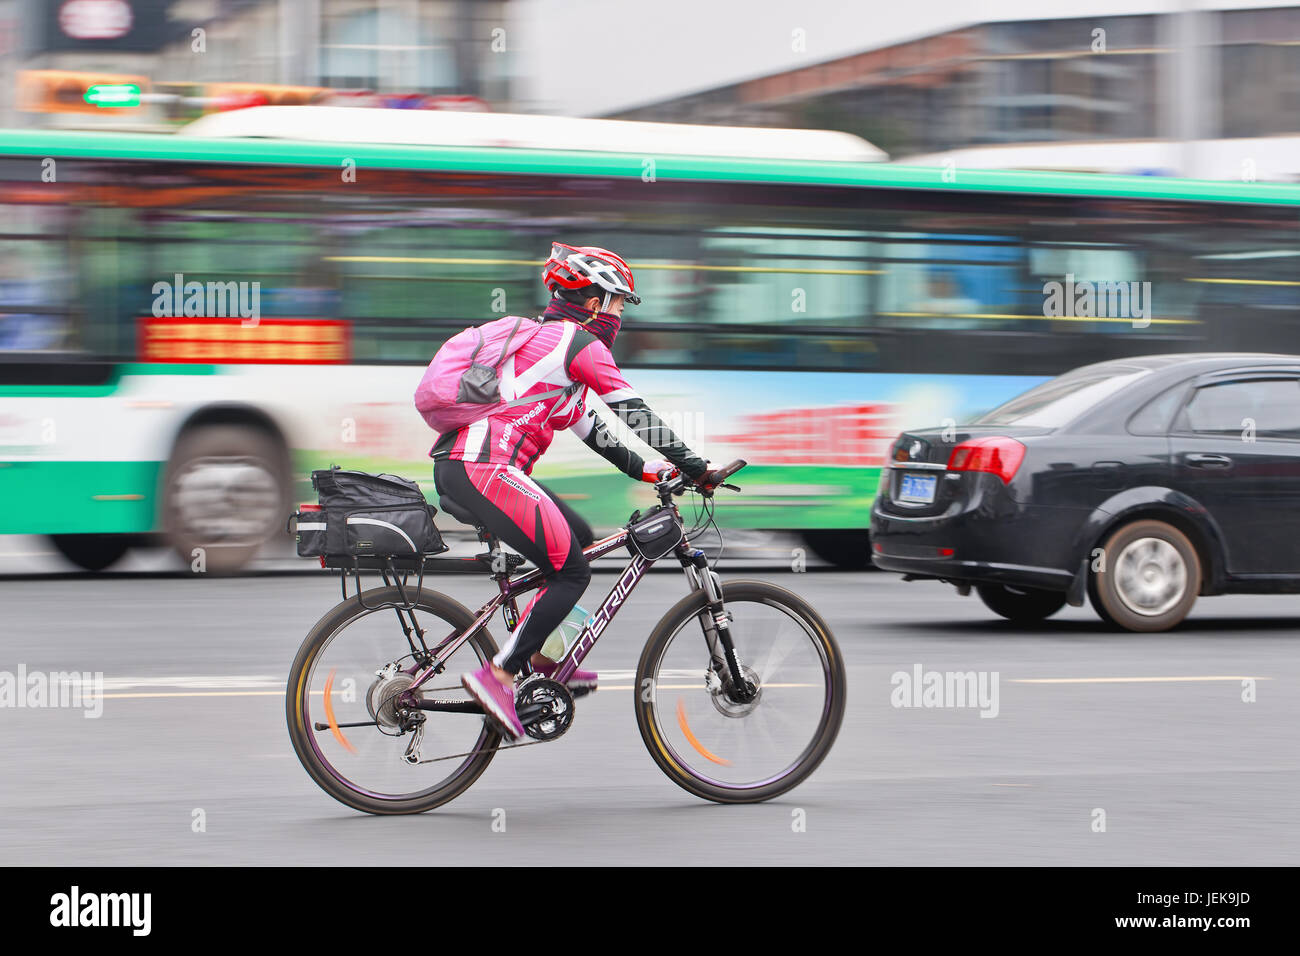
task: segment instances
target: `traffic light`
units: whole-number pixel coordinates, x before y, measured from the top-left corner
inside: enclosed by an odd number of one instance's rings
[[[126,96],[122,92],[134,86],[135,93],[147,95],[150,89],[150,80],[145,76],[51,70],[29,70],[18,72],[18,108],[27,112],[101,114],[110,108],[127,109],[138,107],[140,101],[138,95]]]

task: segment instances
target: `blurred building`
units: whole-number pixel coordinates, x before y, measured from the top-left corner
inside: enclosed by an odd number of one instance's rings
[[[472,97],[500,110],[510,104],[512,59],[504,30],[507,3],[503,0],[0,0],[0,125],[157,126],[161,120],[185,118],[228,105],[246,105],[250,94],[269,104],[309,102],[321,90],[402,94],[413,103],[430,96]],[[145,106],[138,110],[98,110],[82,100],[87,83],[132,82],[141,87]]]
[[[860,135],[888,152],[897,161],[939,161],[957,151],[973,162],[971,150],[1025,144],[1132,143],[1285,137],[1273,145],[1279,157],[1265,164],[1291,163],[1290,174],[1300,173],[1300,7],[1300,6],[1274,8],[1026,20],[965,25],[926,37],[612,113],[615,118],[680,122],[840,129]],[[1167,153],[1110,150],[1097,155],[1129,157],[1124,162],[1141,166],[1145,157],[1164,158]],[[1207,175],[1208,146],[1200,158],[1181,157],[1176,164]],[[1005,165],[1047,165],[1042,154]],[[998,153],[983,153],[979,165],[1002,165],[989,159]],[[1111,161],[1087,158],[1080,168]]]

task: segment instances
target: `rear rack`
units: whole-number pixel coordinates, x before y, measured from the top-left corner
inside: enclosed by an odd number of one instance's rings
[[[372,610],[391,608],[410,611],[417,605],[422,595],[423,579],[426,573],[463,573],[470,572],[501,573],[501,569],[494,565],[494,553],[487,552],[472,556],[456,558],[425,555],[419,557],[327,555],[320,558],[323,568],[339,571],[343,599],[348,600],[347,583],[349,572],[354,577],[356,591],[352,596],[362,607]],[[362,588],[360,577],[362,571],[378,572],[385,585],[398,588],[401,600],[368,605],[361,598]],[[497,556],[504,559],[507,576],[526,561],[522,556],[498,551]],[[414,597],[408,597],[407,590],[410,573],[418,573]]]
[[[322,560],[322,566],[328,569],[349,572],[358,570],[373,571],[404,571],[457,572],[490,569],[490,560],[484,560],[484,555],[461,558],[434,557],[427,555],[421,558],[409,557],[386,557],[372,556],[326,555]]]
[[[433,573],[458,573],[494,570],[491,553],[483,553],[468,557],[436,557],[427,555],[420,559],[412,557],[395,557],[328,555],[322,559],[322,566],[328,569],[346,571],[394,571],[413,572],[422,570]],[[512,571],[526,561],[522,556],[502,552],[508,569]]]

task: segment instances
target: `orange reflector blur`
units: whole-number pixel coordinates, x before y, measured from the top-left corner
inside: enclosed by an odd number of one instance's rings
[[[729,766],[731,762],[713,754],[702,746],[692,732],[687,721],[683,700],[680,696],[677,702],[676,712],[679,726],[687,740],[695,750],[708,760],[721,765]]]
[[[324,687],[324,709],[331,732],[341,745],[351,753],[356,753],[356,749],[351,744],[344,735],[338,725],[334,714],[332,702],[332,689],[336,671],[331,670]]]

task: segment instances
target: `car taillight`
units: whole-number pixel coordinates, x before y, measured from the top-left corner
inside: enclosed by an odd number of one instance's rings
[[[1005,437],[989,437],[962,442],[953,448],[947,464],[948,471],[963,471],[986,472],[998,475],[1006,483],[1010,483],[1024,458],[1026,448],[1021,442]]]

